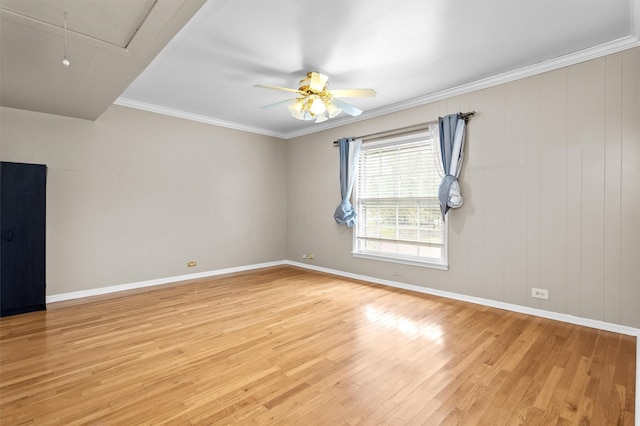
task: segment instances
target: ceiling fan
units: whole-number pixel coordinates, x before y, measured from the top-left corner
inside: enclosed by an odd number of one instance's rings
[[[300,81],[298,89],[287,88],[283,87],[264,85],[254,85],[256,87],[279,90],[297,94],[297,97],[261,107],[264,108],[270,108],[288,103],[287,108],[294,118],[306,121],[314,120],[318,123],[325,121],[329,118],[335,117],[343,111],[352,116],[359,116],[363,111],[335,98],[354,97],[376,97],[376,92],[372,89],[346,89],[330,90],[328,87],[328,77],[315,71],[307,73],[305,78]]]

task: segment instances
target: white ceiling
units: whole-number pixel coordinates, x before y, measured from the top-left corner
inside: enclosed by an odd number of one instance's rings
[[[126,84],[120,91],[119,104],[284,138],[297,136],[421,104],[467,90],[498,83],[639,45],[640,0],[407,0],[394,2],[378,0],[326,0],[322,2],[306,0],[209,0],[124,91]],[[96,18],[87,28],[76,27],[79,34],[95,28],[95,37],[126,51],[135,23],[145,19],[145,12],[163,3],[183,3],[175,0],[94,0],[0,0],[1,8],[10,9],[26,3],[23,13],[60,25],[60,7],[74,8],[78,16]],[[342,99],[365,111],[359,118],[352,118],[344,114],[320,124],[298,121],[291,117],[284,106],[265,110],[259,107],[293,97],[288,93],[252,87],[259,84],[298,88],[298,81],[313,70],[328,74],[331,88],[374,88],[378,93],[376,98]],[[5,11],[2,17],[2,85],[6,86],[5,69],[22,76],[26,93],[31,81],[39,77],[27,67],[49,67],[66,79],[76,63],[91,62],[94,51],[68,51],[72,66],[63,71],[58,64],[62,58],[60,40],[34,38],[32,43],[47,43],[47,53],[35,63],[26,62],[20,67],[7,66],[7,61],[16,61],[21,55],[5,53],[29,47],[26,39],[5,40],[5,26],[14,24],[15,16]],[[106,80],[120,67],[105,60],[97,64]],[[113,29],[123,26],[129,29],[112,35]],[[88,86],[78,75],[75,84]],[[3,105],[6,89],[2,87]]]

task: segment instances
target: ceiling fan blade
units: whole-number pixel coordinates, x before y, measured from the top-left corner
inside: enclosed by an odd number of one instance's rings
[[[311,75],[309,86],[311,90],[317,92],[321,92],[324,88],[328,80],[328,76],[319,73],[314,71]]]
[[[341,101],[336,99],[332,99],[332,103],[339,108],[344,112],[352,116],[359,116],[363,111],[353,106]]]
[[[254,85],[254,87],[278,90],[290,92],[292,93],[303,94],[305,93],[297,89],[287,88],[275,86],[265,85]]]
[[[283,105],[287,105],[292,103],[297,99],[295,98],[290,98],[292,99],[288,99],[274,103],[266,105],[260,107],[260,109],[268,109]]]
[[[336,90],[330,90],[331,95],[334,97],[375,97],[377,93],[372,89],[338,89]]]

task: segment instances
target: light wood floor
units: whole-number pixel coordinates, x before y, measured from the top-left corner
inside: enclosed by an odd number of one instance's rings
[[[290,267],[280,267],[193,282],[48,305],[50,310],[0,319],[0,425],[45,424],[291,424],[295,425],[384,424],[449,424],[550,425],[557,424],[632,425],[634,420],[635,374],[635,338],[471,304],[381,287]]]

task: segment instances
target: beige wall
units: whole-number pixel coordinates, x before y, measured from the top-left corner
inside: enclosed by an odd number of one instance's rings
[[[313,265],[469,295],[640,328],[640,51],[635,49],[379,118],[291,140],[288,144],[289,162],[289,211],[288,258],[300,262],[302,253],[314,253]],[[352,232],[336,225],[331,216],[339,202],[338,153],[331,142],[341,136],[357,136],[432,120],[449,112],[477,111],[468,128],[465,163],[460,177],[465,206],[450,213],[449,234],[449,271],[442,271],[355,258],[351,256]],[[530,298],[531,286],[550,290],[550,301]]]
[[[279,260],[286,257],[286,145],[282,140],[154,114],[113,105],[95,122],[5,108],[0,111],[2,161],[48,164],[47,213],[47,291],[49,295]],[[186,268],[187,261],[197,259],[197,268]]]

